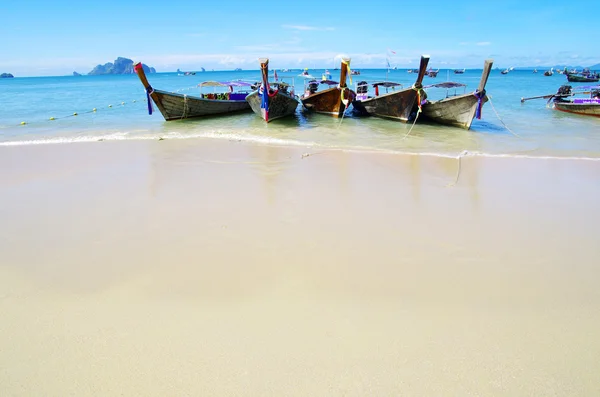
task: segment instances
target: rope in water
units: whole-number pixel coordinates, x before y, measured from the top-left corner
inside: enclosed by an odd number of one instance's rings
[[[352,91],[348,91],[349,98],[345,99],[344,98],[344,92],[347,87],[340,87],[338,84],[338,88],[340,88],[341,100],[345,107],[344,112],[343,110],[342,115],[339,125],[338,123],[338,128],[340,127],[343,121],[345,115],[348,110],[349,106],[352,102],[353,98],[351,100],[351,96],[350,92]]]
[[[469,152],[466,149],[457,156],[458,162],[458,168],[457,172],[456,177],[453,183],[447,184],[446,187],[452,187],[456,185],[459,179],[459,178],[461,171],[461,161],[462,157],[469,155]]]
[[[508,131],[515,136],[519,138],[523,138],[521,136],[513,132],[503,121],[493,105],[491,96],[488,96],[488,101],[489,99],[490,104],[496,115],[499,120]]]
[[[183,113],[181,117],[181,119],[183,119],[187,117],[188,113],[188,106],[187,95],[184,95],[184,100]]]
[[[417,105],[418,109],[415,118],[411,127],[407,133],[402,139],[404,140],[405,139],[409,136],[417,121],[420,113],[422,112],[422,99],[421,101],[423,89],[420,84],[416,84],[412,86],[412,89],[416,91],[417,95]]]
[[[409,130],[403,138],[402,138],[403,140],[407,138],[410,134],[416,123],[420,113],[421,113],[421,109],[419,109],[416,115],[415,120],[414,120],[412,125]]]
[[[98,108],[93,108],[92,110],[81,112],[75,112],[69,115],[62,116],[58,117],[51,117],[47,119],[33,122],[28,122],[22,121],[19,125],[27,125],[40,123],[44,122],[53,121],[64,119],[71,117],[93,113],[97,113],[99,111],[109,109],[113,109],[119,107],[124,107],[128,103],[124,101],[118,105],[114,107],[110,103],[105,109],[104,107]],[[140,99],[136,99],[131,101],[131,103],[144,103],[145,97]]]
[[[92,110],[81,112],[75,112],[69,115],[62,116],[58,117],[51,117],[45,120],[42,120],[45,122],[50,121],[54,121],[86,114],[95,113],[101,110],[108,108],[108,109],[120,107],[123,107],[129,102],[123,101],[118,105],[114,106],[110,103],[106,108],[102,107],[94,108]],[[174,93],[178,93],[183,91],[187,91],[196,88],[196,86],[191,86],[193,87],[189,87],[176,90],[170,92]],[[130,101],[130,103],[142,103],[146,100],[145,96],[144,98],[140,98]],[[23,121],[19,124],[23,126],[32,124],[41,123],[42,121],[30,122]]]
[[[109,105],[105,108],[103,107],[99,107],[83,112],[75,112],[71,114],[65,116],[55,117],[51,117],[45,120],[30,122],[25,121],[21,121],[20,125],[26,125],[35,124],[48,121],[54,121],[91,113],[95,113],[101,110],[106,109],[114,109],[118,107],[124,107],[128,102],[122,101],[120,104],[113,107],[113,105]],[[173,93],[178,93],[184,91],[188,91],[197,88],[194,86],[192,87],[183,88],[173,91],[169,91]],[[146,99],[145,97],[132,100],[130,103],[143,103]],[[6,126],[2,128],[8,128]],[[184,110],[188,111],[189,109]]]

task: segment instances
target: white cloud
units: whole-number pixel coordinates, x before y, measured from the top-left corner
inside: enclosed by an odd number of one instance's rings
[[[491,45],[491,42],[487,42],[488,41],[484,42],[477,42],[476,45],[479,46],[486,46]]]
[[[304,25],[283,25],[280,27],[287,29],[297,30],[304,31],[332,31],[336,29],[332,27],[319,27]]]

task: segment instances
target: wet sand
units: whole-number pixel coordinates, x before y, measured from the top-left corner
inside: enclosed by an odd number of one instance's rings
[[[272,147],[235,142],[169,141],[109,142],[0,148],[0,391],[1,396],[170,395],[321,395],[486,396],[509,395],[600,395],[600,248],[597,229],[600,222],[600,162],[565,160],[463,157],[460,177],[454,186],[459,161],[446,158]]]

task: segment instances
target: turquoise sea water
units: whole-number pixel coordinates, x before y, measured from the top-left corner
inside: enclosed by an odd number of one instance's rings
[[[44,144],[127,139],[218,139],[252,141],[282,145],[298,145],[319,148],[417,153],[428,153],[445,156],[455,156],[467,150],[471,154],[600,159],[600,118],[570,115],[547,108],[545,99],[533,100],[522,104],[519,98],[554,93],[567,77],[558,74],[548,77],[528,71],[515,71],[503,76],[498,69],[492,71],[486,88],[491,101],[484,105],[482,120],[475,120],[470,131],[432,124],[417,123],[407,137],[411,125],[377,118],[360,118],[347,115],[341,120],[304,112],[299,105],[295,117],[274,121],[268,125],[252,113],[229,116],[166,122],[156,108],[152,116],[148,115],[144,89],[136,75],[80,76],[14,78],[0,80],[0,145]],[[198,83],[208,80],[259,80],[259,71],[219,71],[183,76],[173,73],[148,74],[151,85],[158,89],[194,95],[199,93]],[[459,75],[442,69],[436,78],[425,77],[424,85],[450,80],[467,84],[467,92],[471,92],[478,86],[481,70],[467,70],[465,74]],[[385,80],[386,70],[361,70],[361,76],[353,76],[353,82]],[[387,79],[411,86],[416,76],[403,70],[391,70]],[[303,79],[298,77],[299,71],[285,73],[277,71],[281,79],[295,84],[298,94],[302,91]],[[430,98],[438,98],[445,91],[429,91]],[[320,77],[324,70],[310,70],[311,75]],[[339,71],[331,70],[334,80]]]

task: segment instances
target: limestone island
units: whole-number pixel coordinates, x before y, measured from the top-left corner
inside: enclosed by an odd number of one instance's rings
[[[14,76],[10,73],[2,73],[1,75],[0,73],[0,78],[14,78]]]
[[[81,76],[81,74],[75,71],[73,71],[73,76]]]
[[[112,63],[110,62],[103,65],[98,65],[87,75],[95,75],[118,74],[134,74],[133,62],[131,59],[119,57]],[[142,64],[145,73],[156,73],[156,70],[152,67]]]

